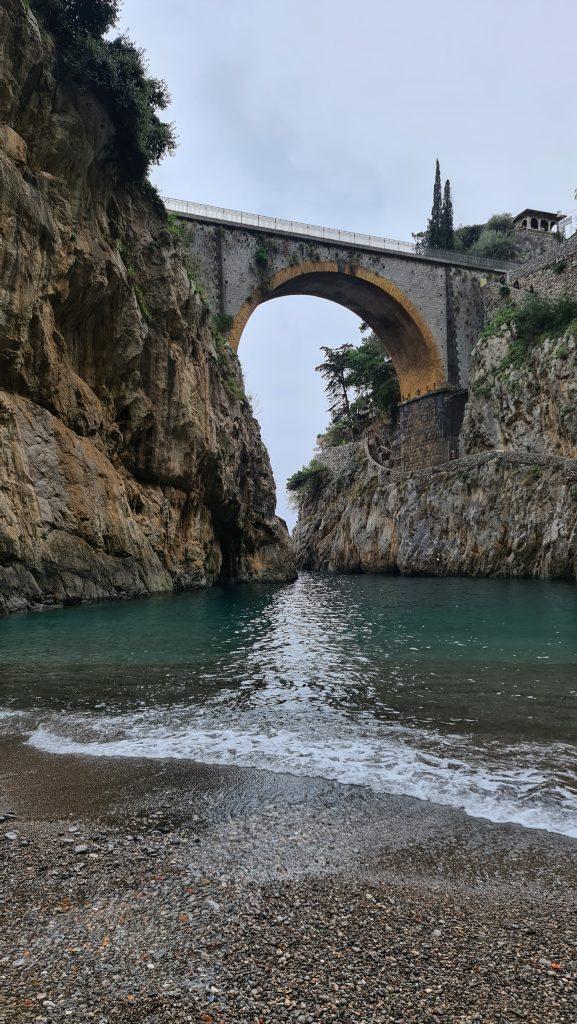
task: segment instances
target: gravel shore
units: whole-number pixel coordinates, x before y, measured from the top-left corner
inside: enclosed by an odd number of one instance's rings
[[[512,826],[499,826],[415,800],[377,796],[362,788],[239,769],[222,769],[176,762],[111,761],[42,755],[16,742],[0,749],[0,1021],[7,1024],[118,1022],[230,1024],[417,1022],[571,1024],[577,1023],[577,842]]]

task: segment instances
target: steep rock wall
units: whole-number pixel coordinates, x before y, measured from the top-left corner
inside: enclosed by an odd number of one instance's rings
[[[488,344],[479,343],[474,350],[470,396],[463,423],[462,444],[464,453],[495,450],[518,450],[577,459],[577,331],[570,330],[561,338],[549,339],[528,349],[525,359],[518,365],[510,363],[511,332],[505,329]]]
[[[114,127],[96,99],[56,78],[53,45],[22,0],[0,0],[0,611],[206,585],[219,578],[285,580],[295,571],[285,523],[275,517],[275,490],[269,460],[244,392],[238,360],[213,330],[213,322],[179,238],[146,191],[123,184],[116,164]]]
[[[334,477],[317,497],[304,505],[293,538],[300,568],[345,572],[398,572],[417,575],[490,575],[577,578],[577,462],[504,452],[465,457],[450,464],[398,478],[373,463],[363,446],[359,446],[356,466],[351,473]]]
[[[548,578],[577,578],[577,423],[575,407],[577,345],[572,332],[533,348],[522,365],[506,365],[510,339],[506,333],[478,343],[472,354],[471,387],[461,438],[463,457],[441,466],[402,476],[392,465],[376,463],[366,443],[349,446],[347,459],[339,463],[324,455],[329,472],[317,489],[302,496],[299,519],[293,538],[300,567],[333,571],[400,572],[409,574],[530,576]]]

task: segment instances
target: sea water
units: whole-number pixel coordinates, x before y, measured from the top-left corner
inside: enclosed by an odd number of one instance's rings
[[[18,616],[0,621],[0,735],[20,735],[23,741],[45,752],[114,757],[175,758],[320,777],[463,808],[468,814],[577,836],[577,588],[571,583],[509,580],[407,578],[398,576],[331,576],[304,573],[294,584],[224,586],[198,592]]]

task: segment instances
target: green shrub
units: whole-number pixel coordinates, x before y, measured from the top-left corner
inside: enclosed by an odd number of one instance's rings
[[[57,42],[58,72],[63,78],[91,91],[102,103],[108,112],[116,130],[116,150],[124,179],[144,181],[151,163],[158,163],[164,154],[175,147],[173,128],[159,119],[156,111],[166,109],[169,98],[164,82],[148,76],[143,53],[125,35],[109,40],[103,36],[116,24],[120,0],[30,0],[31,7]]]
[[[329,472],[328,468],[313,457],[310,463],[294,473],[287,481],[286,487],[289,492],[298,492],[300,496],[310,496],[316,492],[319,487],[326,478]]]
[[[577,300],[564,296],[554,299],[548,299],[535,293],[527,294],[520,306],[509,306],[497,312],[481,333],[482,338],[491,337],[504,325],[514,328],[517,342],[526,349],[548,337],[561,337],[577,318]]]
[[[570,490],[571,497],[575,500],[577,500],[577,485],[573,485]]]
[[[564,273],[567,267],[567,261],[563,259],[556,263],[553,268],[553,272],[557,275],[560,275]]]
[[[262,267],[266,266],[268,262],[268,253],[264,246],[259,246],[255,253],[255,259],[257,264]]]
[[[510,234],[513,229],[513,218],[511,214],[507,212],[492,215],[487,222],[486,227],[488,229],[506,235]]]
[[[508,285],[501,285],[499,291],[500,296],[502,297],[506,297],[510,295],[511,291]]]
[[[480,224],[474,224],[472,225],[463,225],[457,228],[454,233],[454,248],[458,251],[468,251],[477,241],[482,231],[484,226]]]
[[[526,340],[527,344],[533,344],[547,336],[552,337],[560,337],[566,329],[577,317],[577,300],[564,296],[550,300],[533,293],[527,297],[522,305],[517,308],[515,323],[518,336]]]
[[[523,365],[527,357],[528,349],[524,341],[518,338],[513,338],[510,343],[506,356],[502,360],[498,368],[498,374],[501,375],[510,368],[518,368]]]
[[[232,327],[234,319],[231,315],[220,312],[214,315],[214,327],[217,333],[221,334],[229,331]]]
[[[568,358],[569,352],[566,346],[562,344],[558,344],[554,351],[554,358],[561,360],[565,360]]]
[[[166,219],[167,215],[167,211],[160,193],[155,185],[148,179],[135,182],[141,195],[144,194],[156,212],[162,219]]]
[[[224,378],[224,385],[230,396],[240,402],[246,403],[249,402],[242,386],[236,378],[229,375]]]
[[[341,420],[333,421],[329,425],[325,431],[317,436],[317,446],[322,449],[339,446],[350,442],[351,439],[350,428],[347,422]]]
[[[487,227],[482,230],[477,240],[470,248],[470,252],[476,255],[494,259],[510,260],[514,259],[518,252],[517,245],[511,237],[498,230]]]
[[[167,229],[172,236],[181,244],[186,244],[188,241],[187,233],[181,221],[174,212],[167,211],[165,220]]]
[[[30,6],[37,12],[50,31],[72,33],[100,38],[115,25],[119,14],[120,0],[54,0],[31,0]]]
[[[487,322],[480,334],[481,339],[486,339],[492,337],[499,332],[500,328],[504,326],[510,327],[514,324],[514,320],[516,312],[516,307],[512,305],[498,310],[491,320]]]

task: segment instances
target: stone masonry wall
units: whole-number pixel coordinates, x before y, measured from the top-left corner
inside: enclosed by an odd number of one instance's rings
[[[484,324],[484,310],[480,276],[464,268],[447,268],[447,298],[449,334],[454,336],[454,345],[449,347],[449,352],[453,351],[457,363],[455,372],[449,374],[449,379],[466,388],[468,381],[471,350]]]
[[[563,236],[556,232],[547,232],[529,229],[515,230],[513,238],[520,251],[520,258],[525,262],[546,258],[556,258],[559,246],[563,244]]]
[[[562,255],[554,261],[550,261],[541,266],[537,265],[532,271],[527,272],[525,267],[519,269],[519,273],[511,276],[509,294],[501,295],[502,285],[489,281],[481,290],[485,313],[485,320],[489,321],[500,308],[521,301],[531,288],[538,294],[546,295],[549,300],[567,296],[577,299],[577,234],[570,241],[574,245],[565,247],[559,251]],[[518,281],[520,288],[512,287],[512,281]]]
[[[359,452],[363,446],[361,442],[354,441],[349,443],[320,450],[315,454],[315,459],[333,473],[337,475],[348,472],[354,469],[357,463]]]
[[[511,275],[513,277],[523,278],[531,275],[538,270],[551,266],[561,260],[572,256],[577,253],[577,232],[565,241],[560,241],[551,248],[520,265]]]
[[[444,390],[402,404],[399,408],[399,421],[395,448],[398,453],[399,468],[405,473],[446,463],[458,455],[458,440],[466,399],[466,392],[449,393]]]
[[[568,252],[553,263],[545,266],[536,268],[532,272],[519,277],[519,282],[522,288],[528,289],[532,286],[535,292],[546,295],[550,300],[564,295],[568,295],[577,299],[577,245],[573,251]],[[514,295],[515,289],[511,289]]]

